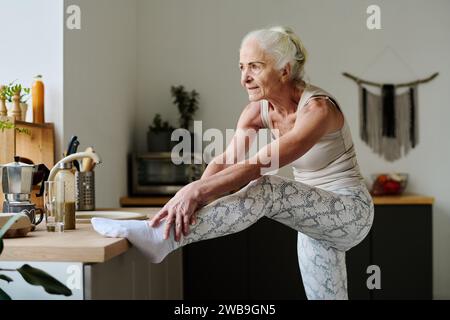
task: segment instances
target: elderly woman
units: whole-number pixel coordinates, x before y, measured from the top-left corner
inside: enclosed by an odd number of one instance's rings
[[[333,96],[320,88],[303,82],[303,69],[306,59],[306,52],[299,38],[289,28],[275,27],[251,32],[242,40],[240,52],[241,83],[247,92],[250,102],[241,113],[237,126],[237,132],[224,153],[216,157],[207,167],[201,179],[187,185],[176,194],[149,223],[145,221],[115,221],[98,218],[93,219],[93,227],[101,234],[112,237],[125,237],[155,263],[162,261],[171,251],[193,242],[215,238],[244,230],[265,216],[282,223],[298,231],[298,257],[303,282],[308,299],[348,299],[345,252],[363,240],[371,228],[374,213],[372,200],[361,176],[349,127],[337,101]],[[234,154],[236,144],[248,145],[241,140],[249,138],[244,133],[250,130],[257,131],[268,127],[273,133],[273,140],[247,161],[239,161]],[[278,158],[271,157],[271,162],[276,160],[279,166],[292,165],[295,180],[262,173],[267,164],[260,159],[278,149]],[[223,160],[231,158],[236,160],[231,164]],[[240,188],[238,192],[229,193]]]

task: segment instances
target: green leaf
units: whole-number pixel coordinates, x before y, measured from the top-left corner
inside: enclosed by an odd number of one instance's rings
[[[25,281],[32,285],[42,286],[47,293],[52,294],[61,294],[67,296],[72,296],[72,291],[59,281],[51,276],[47,273],[40,269],[34,268],[27,264],[25,264],[20,268],[16,270],[21,274]]]
[[[11,297],[5,292],[0,288],[0,300],[11,300]]]
[[[5,275],[0,274],[0,279],[1,279],[8,282],[8,283],[13,281],[14,280],[9,277]]]

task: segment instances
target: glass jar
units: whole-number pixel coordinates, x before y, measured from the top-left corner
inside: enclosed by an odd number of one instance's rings
[[[59,170],[56,175],[54,181],[64,181],[64,191],[65,195],[64,204],[64,217],[65,215],[64,224],[64,230],[74,230],[76,227],[76,221],[75,192],[75,176],[72,170],[72,163],[63,163],[58,166]]]

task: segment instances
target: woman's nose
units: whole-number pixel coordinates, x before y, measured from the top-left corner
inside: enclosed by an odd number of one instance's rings
[[[242,84],[244,84],[250,82],[252,79],[250,75],[247,70],[243,70],[241,76],[241,80]]]

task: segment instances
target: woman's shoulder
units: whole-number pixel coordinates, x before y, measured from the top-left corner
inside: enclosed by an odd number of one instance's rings
[[[263,127],[263,123],[261,117],[261,101],[252,101],[244,107],[239,120],[239,124],[240,126],[249,127],[253,128],[258,129]]]
[[[304,91],[307,96],[310,97],[321,95],[328,96],[334,99],[334,95],[327,90],[326,90],[319,86],[308,83],[307,85],[306,83],[305,89]]]
[[[339,103],[333,94],[332,95],[329,91],[325,90],[318,86],[310,84],[307,84],[305,88],[304,93],[300,102],[300,108],[301,108],[307,105],[310,105],[316,101],[317,104],[319,99],[320,102],[320,97],[324,97],[329,98],[324,100],[327,100],[340,109]]]
[[[306,94],[303,104],[303,108],[298,113],[302,115],[306,113],[313,112],[322,112],[326,114],[328,126],[327,134],[338,134],[345,124],[345,118],[339,105],[336,99],[333,95],[319,87],[311,85],[308,90],[305,90]]]

